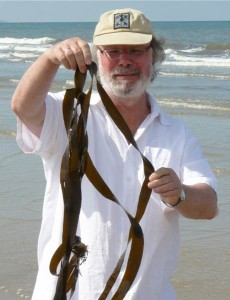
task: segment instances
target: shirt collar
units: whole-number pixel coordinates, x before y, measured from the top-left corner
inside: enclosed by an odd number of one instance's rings
[[[172,123],[170,116],[169,116],[161,110],[161,109],[158,103],[157,102],[156,98],[148,93],[148,100],[151,108],[151,112],[149,116],[149,117],[151,121],[156,118],[158,118],[162,125],[167,126],[171,125]],[[92,91],[92,93],[91,104],[92,105],[102,104],[99,93],[96,91]]]
[[[160,107],[155,97],[151,95],[148,92],[148,98],[151,109],[150,117],[151,119],[152,120],[156,118],[159,118],[159,120],[163,126],[164,125],[167,126],[172,125],[172,122],[170,116],[163,112]]]

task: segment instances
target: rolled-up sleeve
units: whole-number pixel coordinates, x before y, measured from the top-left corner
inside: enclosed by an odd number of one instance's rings
[[[192,185],[198,183],[205,183],[209,185],[216,191],[217,187],[217,181],[215,176],[207,160],[203,155],[199,144],[195,137],[191,135],[189,131],[187,131],[187,136],[184,149],[184,153],[182,158],[181,169],[181,174],[182,182],[187,185]]]
[[[45,100],[46,105],[46,112],[43,126],[41,134],[39,138],[32,133],[20,119],[17,120],[17,135],[16,139],[19,146],[24,153],[28,153],[40,155],[44,158],[47,158],[52,155],[53,151],[56,149],[57,145],[63,144],[63,136],[65,140],[66,133],[63,120],[62,113],[62,100],[64,96],[63,92],[54,94],[49,92]]]

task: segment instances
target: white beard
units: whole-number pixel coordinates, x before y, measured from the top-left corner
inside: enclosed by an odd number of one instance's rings
[[[152,64],[148,74],[145,76],[139,73],[139,72],[136,68],[124,67],[118,67],[114,69],[112,73],[109,76],[105,74],[104,75],[103,68],[100,62],[98,62],[98,65],[100,81],[102,85],[107,92],[107,93],[111,93],[117,97],[119,98],[138,97],[145,93],[145,92],[151,81],[152,77]],[[129,72],[131,71],[135,72],[139,77],[139,80],[136,82],[131,82],[127,80],[122,80],[118,81],[114,80],[114,74],[118,73],[121,74],[126,74],[124,73]]]

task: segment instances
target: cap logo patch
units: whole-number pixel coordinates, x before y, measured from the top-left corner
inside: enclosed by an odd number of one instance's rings
[[[130,28],[130,14],[128,13],[118,13],[120,14],[115,14],[114,17],[114,29],[126,28]]]

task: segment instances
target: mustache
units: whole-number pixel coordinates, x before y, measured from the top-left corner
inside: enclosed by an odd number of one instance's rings
[[[113,76],[114,75],[124,75],[129,74],[140,75],[140,70],[139,72],[138,68],[132,67],[117,67],[112,71],[111,75]]]

